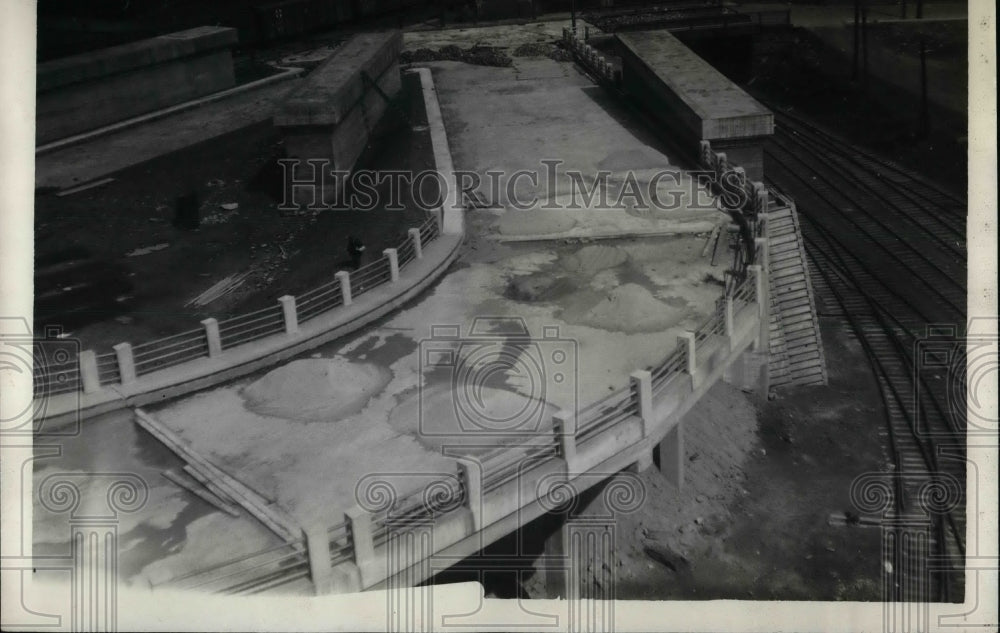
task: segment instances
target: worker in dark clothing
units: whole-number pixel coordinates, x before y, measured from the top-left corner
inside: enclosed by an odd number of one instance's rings
[[[348,252],[352,262],[353,269],[357,270],[361,265],[362,258],[365,250],[365,247],[361,239],[355,236],[350,236],[348,242]]]

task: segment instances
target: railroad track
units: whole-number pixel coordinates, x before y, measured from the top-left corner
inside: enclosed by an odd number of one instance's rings
[[[906,517],[924,517],[931,538],[923,543],[901,543],[894,553],[885,598],[903,601],[918,600],[962,601],[964,594],[963,577],[965,546],[965,411],[950,406],[947,370],[926,371],[921,348],[928,328],[950,323],[952,335],[962,332],[966,319],[965,201],[899,166],[881,159],[802,120],[776,111],[776,133],[765,149],[769,184],[797,201],[817,297],[827,310],[846,320],[868,357],[885,409],[886,423],[880,430],[890,463],[894,504],[884,520],[891,522]],[[947,490],[954,498],[953,505],[927,513],[927,489]],[[930,556],[945,570],[927,571]],[[920,581],[929,577],[932,587]],[[958,340],[949,340],[953,350]]]

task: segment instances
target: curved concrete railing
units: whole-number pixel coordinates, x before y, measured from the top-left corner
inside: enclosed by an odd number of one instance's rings
[[[211,318],[201,321],[201,328],[136,346],[126,343],[115,345],[112,353],[97,355],[88,350],[80,353],[79,364],[71,360],[64,369],[48,366],[36,378],[36,420],[45,420],[48,429],[113,410],[163,400],[222,383],[291,357],[358,329],[407,302],[440,277],[457,257],[462,235],[439,235],[435,217],[419,229],[411,229],[409,243],[385,251],[383,257],[355,272],[339,271],[332,281],[299,296],[281,296],[274,306],[221,321]],[[45,393],[48,386],[62,388],[60,393]],[[71,379],[59,381],[60,375],[68,374]]]

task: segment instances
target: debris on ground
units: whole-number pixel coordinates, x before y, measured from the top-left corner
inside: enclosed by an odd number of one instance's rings
[[[500,67],[510,67],[514,61],[501,48],[475,44],[471,48],[463,49],[454,45],[446,45],[437,50],[422,48],[411,51],[403,51],[400,57],[400,62],[404,64],[432,61],[459,61],[474,65]]]
[[[227,276],[193,299],[185,304],[185,307],[195,306],[196,307],[202,307],[230,293],[243,284],[249,273],[240,273]]]
[[[126,253],[126,257],[133,257],[145,255],[169,247],[169,243],[160,243],[152,246],[142,248],[138,248]]]

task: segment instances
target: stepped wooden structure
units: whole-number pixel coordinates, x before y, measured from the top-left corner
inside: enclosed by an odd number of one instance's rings
[[[772,195],[767,215],[768,231],[768,256],[770,279],[770,338],[769,381],[771,386],[827,384],[827,374],[813,292],[802,235],[794,203]]]

